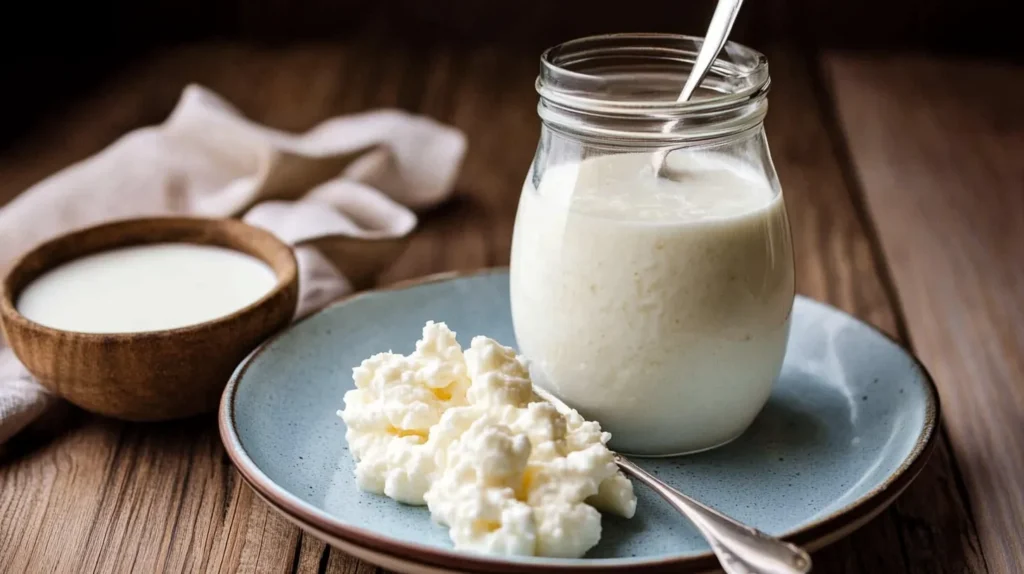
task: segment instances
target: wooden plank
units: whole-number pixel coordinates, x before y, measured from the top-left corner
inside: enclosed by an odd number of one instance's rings
[[[377,106],[402,106],[451,122],[468,132],[470,148],[454,201],[427,214],[408,251],[381,281],[388,282],[436,271],[507,263],[515,204],[539,135],[533,87],[538,51],[495,47],[397,46],[367,35],[350,43],[267,50],[227,46],[206,46],[173,51],[132,72],[33,139],[18,155],[0,159],[0,198],[63,164],[97,150],[127,129],[163,120],[186,81],[199,81],[221,93],[254,119],[283,129],[303,129],[330,115]],[[225,458],[210,418],[160,425],[128,425],[81,415],[71,428],[52,439],[17,449],[0,465],[0,552],[11,571],[67,569],[81,563],[86,571],[367,572],[375,570],[310,538],[276,516],[241,483]],[[878,272],[882,266],[852,202],[812,79],[803,58],[788,50],[770,50],[775,81],[768,131],[792,216],[800,292],[831,302],[899,335],[900,320]],[[972,526],[956,487],[956,472],[942,444],[936,457],[896,506],[846,540],[816,554],[818,571],[851,573],[984,571]]]
[[[799,292],[832,304],[870,322],[898,339],[901,321],[890,294],[886,291],[880,270],[883,265],[874,251],[866,226],[851,199],[834,135],[829,132],[830,118],[821,101],[812,70],[801,57],[787,50],[768,50],[773,83],[766,129],[773,157],[783,188],[792,225],[797,266],[797,284]],[[922,574],[984,570],[970,518],[955,486],[956,472],[944,443],[940,443],[931,462],[894,507],[848,538],[814,556],[820,572],[918,572]]]
[[[873,217],[906,314],[912,343],[935,375],[942,397],[947,429],[977,521],[979,537],[991,572],[1019,573],[1024,565],[1024,158],[1024,67],[973,61],[949,61],[913,56],[857,57],[835,54],[824,58],[837,108],[868,209]]]

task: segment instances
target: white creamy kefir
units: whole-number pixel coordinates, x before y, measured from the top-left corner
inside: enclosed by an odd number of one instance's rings
[[[666,127],[620,101],[632,86],[648,97],[662,89],[659,77],[622,73],[623,85],[616,87],[614,74],[588,104],[577,85],[568,101],[544,85],[557,83],[558,57],[572,62],[571,51],[579,48],[600,62],[602,46],[577,46],[545,54],[553,64],[540,75],[541,113],[544,123],[539,150],[523,189],[515,225],[511,257],[511,303],[517,342],[530,364],[532,378],[609,431],[614,449],[638,455],[674,455],[721,446],[743,433],[766,403],[784,358],[794,294],[794,275],[791,239],[784,203],[763,137],[764,94],[755,89],[745,115],[715,111],[714,93],[695,103],[662,102],[663,107],[680,106],[681,121]],[[703,120],[687,127],[686,106],[703,105]],[[680,37],[668,36],[669,46],[688,47]],[[657,150],[674,149],[660,164]],[[733,47],[733,59],[753,51]],[[595,76],[606,69],[592,62]],[[588,113],[573,116],[575,107]]]
[[[275,287],[277,279],[272,269],[261,260],[239,251],[215,246],[180,243],[168,243],[125,247],[88,255],[61,265],[35,279],[19,295],[16,306],[21,314],[32,321],[56,329],[89,333],[130,333],[178,328],[213,320],[230,314],[256,302]]]
[[[691,156],[676,180],[654,177],[649,154],[617,154],[549,168],[537,189],[528,181],[521,198],[512,249],[512,307],[517,339],[537,378],[585,414],[599,421],[613,434],[615,448],[633,453],[692,451],[727,442],[745,429],[766,401],[783,359],[794,289],[789,232],[783,202],[767,181],[720,158]]]

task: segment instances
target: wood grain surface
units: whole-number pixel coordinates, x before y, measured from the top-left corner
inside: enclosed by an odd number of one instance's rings
[[[962,470],[986,561],[992,572],[1024,572],[1024,106],[1024,67],[972,61],[941,61],[915,57],[862,58],[831,54],[825,64],[854,167],[902,303],[914,347],[934,375],[942,396],[949,441]]]
[[[267,49],[209,45],[178,49],[159,56],[131,71],[0,159],[0,202],[56,169],[98,150],[129,129],[163,121],[185,83],[195,80],[221,93],[253,119],[283,129],[302,130],[331,115],[382,106],[397,106],[432,116],[466,130],[471,146],[453,201],[426,214],[409,249],[380,281],[386,283],[431,272],[506,264],[516,202],[539,132],[533,83],[538,51],[495,46],[402,46],[368,34],[343,44]],[[8,445],[0,460],[0,569],[10,572],[236,572],[371,573],[379,571],[304,535],[276,515],[241,482],[222,451],[212,417],[148,425],[118,423],[67,410]],[[799,291],[854,313],[897,338],[923,344],[942,333],[919,333],[916,329],[947,329],[913,320],[905,323],[900,309],[922,293],[896,276],[900,300],[889,277],[896,264],[881,257],[892,250],[890,236],[875,237],[877,201],[862,202],[859,180],[848,159],[850,149],[859,154],[840,129],[815,56],[783,47],[767,47],[773,78],[768,136],[790,210],[796,249]],[[930,464],[894,506],[853,535],[815,554],[816,573],[1011,573],[1013,553],[993,560],[1002,543],[989,516],[1023,520],[1006,491],[987,488],[984,477],[999,476],[998,487],[1022,491],[1024,480],[1009,461],[987,466],[984,458],[1001,456],[994,450],[974,452],[972,444],[997,445],[968,437],[979,423],[949,404],[960,395],[972,393],[945,371],[985,363],[987,369],[1004,368],[991,355],[1011,352],[1021,324],[1005,317],[971,331],[978,341],[992,330],[1005,330],[1005,338],[931,359],[941,378],[950,436],[958,450],[955,459],[943,437]],[[999,413],[1013,412],[1012,375],[995,373],[1005,385],[971,399],[970,408],[984,410],[985,401],[1004,402]],[[996,312],[1000,307],[979,288],[980,308]],[[936,264],[924,290],[943,284]],[[941,230],[964,234],[972,242],[971,228]],[[975,266],[1001,264],[995,258],[975,261]],[[868,194],[901,192],[882,186]],[[1024,439],[1006,444],[1024,450]]]

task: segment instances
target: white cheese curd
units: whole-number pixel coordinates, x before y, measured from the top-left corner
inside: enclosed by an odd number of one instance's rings
[[[598,509],[629,518],[635,513],[636,501],[631,482],[619,472],[606,444],[610,437],[596,422],[584,420],[575,410],[564,415],[534,394],[528,368],[512,349],[486,337],[475,337],[465,354],[445,323],[428,322],[414,352],[409,357],[390,352],[373,355],[352,371],[356,389],[346,392],[344,410],[338,412],[348,427],[346,437],[356,464],[357,487],[409,504],[427,505],[435,521],[447,526],[455,548],[493,554],[580,557],[598,543],[602,521]]]

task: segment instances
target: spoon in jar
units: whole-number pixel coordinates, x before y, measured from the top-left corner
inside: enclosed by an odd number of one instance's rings
[[[742,4],[744,0],[719,0],[700,49],[682,90],[676,101],[680,103],[688,101],[707,75],[725,44],[732,29]],[[652,156],[652,164],[655,175],[660,173],[670,150],[665,149],[654,152]],[[665,131],[675,123],[665,125]]]
[[[785,542],[739,522],[698,501],[683,494],[635,464],[621,454],[613,453],[616,463],[623,472],[651,488],[678,511],[689,519],[708,542],[726,574],[805,574],[811,570],[812,563],[808,554],[798,546]],[[572,409],[551,393],[535,385],[533,390],[539,397],[552,404],[561,413],[568,413]]]

